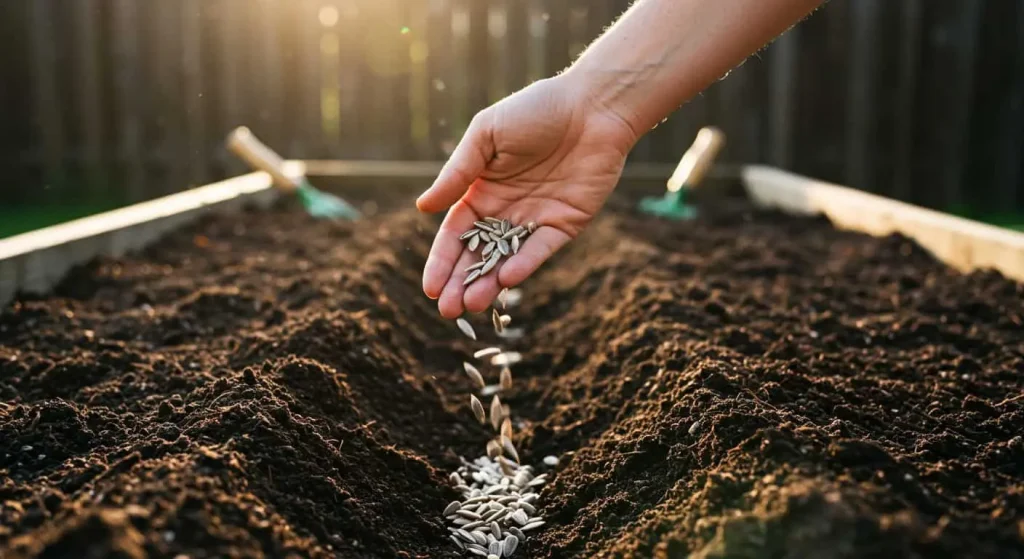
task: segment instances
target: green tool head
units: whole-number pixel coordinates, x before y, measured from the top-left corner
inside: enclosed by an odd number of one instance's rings
[[[724,135],[715,127],[705,127],[699,131],[693,144],[683,156],[668,183],[668,190],[663,197],[648,197],[641,200],[639,206],[641,212],[669,219],[682,220],[694,219],[698,213],[696,207],[687,203],[686,196],[688,190],[696,187],[707,173],[724,142]]]
[[[311,216],[326,219],[341,219],[356,220],[362,215],[353,205],[338,197],[318,190],[303,179],[297,189],[297,194],[301,202]]]

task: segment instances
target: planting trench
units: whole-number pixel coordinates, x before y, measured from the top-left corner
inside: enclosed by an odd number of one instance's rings
[[[510,344],[526,358],[514,367],[515,387],[505,399],[524,424],[516,440],[525,462],[539,464],[545,454],[562,457],[540,500],[548,524],[517,551],[518,557],[1024,557],[1024,287],[993,273],[958,274],[901,237],[878,239],[833,229],[827,222],[756,211],[739,201],[708,206],[698,222],[675,224],[637,216],[615,199],[587,232],[523,287],[525,298],[510,314],[528,334]],[[471,342],[421,294],[419,277],[437,221],[411,211],[411,198],[359,224],[313,223],[291,206],[207,221],[171,236],[142,254],[78,268],[46,299],[22,298],[0,313],[0,556],[89,557],[178,556],[457,557],[440,512],[457,495],[446,479],[462,457],[479,456],[489,435],[469,411],[470,382],[459,366],[492,338],[486,316],[471,319],[484,341]]]

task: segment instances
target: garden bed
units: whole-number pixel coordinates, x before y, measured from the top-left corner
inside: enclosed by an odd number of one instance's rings
[[[518,445],[525,462],[553,454],[562,458],[539,503],[548,525],[519,548],[516,557],[701,557],[1024,556],[1024,286],[991,272],[958,273],[901,236],[878,238],[836,230],[825,220],[756,210],[744,200],[708,202],[696,223],[666,223],[635,215],[624,201],[615,199],[587,232],[523,287],[524,301],[510,313],[527,336],[511,343],[524,357],[506,401],[525,423]],[[101,260],[73,271],[49,296],[19,299],[0,316],[0,556],[169,556],[458,557],[440,513],[456,495],[447,478],[462,457],[477,457],[489,435],[468,410],[469,381],[460,366],[479,347],[441,317],[420,290],[420,273],[438,221],[415,213],[410,198],[378,205],[379,213],[358,224],[312,222],[292,206],[206,219],[131,257]],[[472,317],[482,334],[489,318]]]

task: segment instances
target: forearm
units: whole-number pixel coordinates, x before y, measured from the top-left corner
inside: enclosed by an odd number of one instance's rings
[[[564,74],[598,105],[611,110],[627,122],[638,138],[676,109],[819,6],[823,0],[639,0],[600,38],[592,44]]]

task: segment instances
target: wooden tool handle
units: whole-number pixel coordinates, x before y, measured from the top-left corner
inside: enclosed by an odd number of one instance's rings
[[[694,142],[681,159],[679,164],[668,182],[668,189],[673,192],[678,191],[685,186],[693,187],[701,182],[709,170],[725,142],[724,134],[718,128],[712,127],[704,127],[698,133]]]
[[[284,169],[284,161],[278,154],[257,139],[247,127],[242,126],[237,128],[228,136],[227,145],[230,150],[256,169],[261,170],[270,174],[276,185],[280,188],[290,191],[298,188],[299,184],[298,180],[285,174]]]

